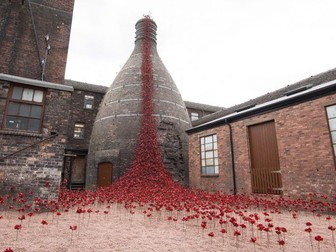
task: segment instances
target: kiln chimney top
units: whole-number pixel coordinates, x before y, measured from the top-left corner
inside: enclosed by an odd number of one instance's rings
[[[145,17],[139,20],[135,25],[136,30],[135,43],[139,40],[140,40],[148,36],[156,45],[156,36],[157,26],[156,24],[150,17],[146,16]],[[146,25],[148,21],[148,32],[146,29]]]

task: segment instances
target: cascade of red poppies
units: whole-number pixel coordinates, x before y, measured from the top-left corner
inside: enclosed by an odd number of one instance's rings
[[[130,194],[134,194],[134,199],[137,198],[136,194],[141,192],[152,193],[158,192],[162,193],[162,189],[169,188],[175,185],[170,175],[166,171],[164,167],[159,149],[156,120],[153,115],[154,110],[153,97],[153,72],[151,50],[150,26],[151,18],[145,15],[144,22],[144,37],[141,44],[142,54],[141,74],[142,86],[142,112],[140,132],[132,164],[127,171],[117,182],[113,187]]]

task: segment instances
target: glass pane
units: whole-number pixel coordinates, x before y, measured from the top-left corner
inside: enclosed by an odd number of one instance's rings
[[[85,100],[93,100],[94,98],[94,96],[86,95],[85,96]]]
[[[19,106],[21,106],[17,103],[15,103],[11,102],[10,104],[9,102],[8,111],[8,115],[17,115],[19,110]]]
[[[29,119],[29,123],[28,128],[29,131],[33,131],[37,132],[39,131],[40,121],[41,120],[35,119]]]
[[[215,166],[215,174],[218,174],[219,172],[219,167],[217,166]]]
[[[217,149],[217,142],[214,142],[213,146],[215,147],[213,147],[216,151]]]
[[[331,131],[336,130],[336,118],[332,119],[329,119],[329,123],[330,129]]]
[[[201,139],[201,144],[204,144],[205,138],[203,136]]]
[[[34,92],[34,91],[35,90],[26,88],[23,90],[22,99],[22,100],[31,101],[32,101]]]
[[[213,148],[213,147],[212,143],[208,143],[206,144],[205,145],[205,150],[212,150]]]
[[[41,118],[42,111],[42,107],[40,106],[32,105],[31,108],[31,117],[36,118]]]
[[[212,136],[208,136],[206,137],[205,138],[205,143],[212,143]]]
[[[17,99],[21,100],[22,96],[22,94],[23,88],[21,87],[14,87],[13,90],[12,97],[13,99]]]
[[[205,160],[206,159],[202,160],[202,167],[206,166],[205,165]]]
[[[214,164],[218,166],[218,158],[214,158]]]
[[[217,142],[217,135],[215,135],[217,134],[213,135],[213,142]]]
[[[205,157],[208,158],[213,158],[213,152],[211,151],[207,152],[205,152]]]
[[[36,102],[42,102],[43,98],[43,91],[39,90],[35,90],[34,95],[33,101]]]
[[[327,107],[327,110],[328,118],[332,118],[336,117],[336,105],[331,106]]]
[[[206,167],[207,169],[207,174],[214,174],[214,166],[210,166]]]
[[[333,145],[334,149],[334,154],[336,158],[336,144]]]
[[[28,119],[26,118],[11,116],[7,116],[6,121],[6,128],[17,129],[19,129],[26,130],[28,126]]]
[[[28,117],[30,116],[30,112],[31,106],[26,104],[22,104],[20,105],[19,114],[20,116],[24,116]]]
[[[213,160],[214,161],[211,157],[210,159],[206,159],[206,166],[213,165],[214,165],[214,164]]]
[[[205,157],[205,152],[201,152],[201,159],[204,159]]]
[[[92,109],[93,107],[93,102],[91,101],[85,101],[84,104],[84,108],[88,109]]]
[[[13,116],[7,116],[6,119],[6,128],[16,129],[17,127],[17,118]]]
[[[215,154],[212,156],[217,157],[218,157],[218,151],[216,149],[213,153]]]
[[[202,143],[201,148],[202,153],[205,149],[205,147]]]
[[[203,166],[201,172],[202,170],[202,174],[206,174],[206,168],[204,167]]]
[[[336,131],[332,131],[331,133],[332,139],[332,141],[335,145],[336,141]]]
[[[17,117],[18,119],[17,118],[17,123],[16,128],[18,129],[27,130],[28,126],[28,118]]]

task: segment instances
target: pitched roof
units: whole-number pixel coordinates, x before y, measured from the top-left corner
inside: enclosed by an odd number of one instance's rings
[[[92,84],[83,82],[75,81],[67,79],[65,79],[64,84],[67,85],[71,86],[76,90],[80,90],[93,92],[105,94],[108,88],[108,87],[105,86]]]
[[[250,100],[234,106],[219,111],[209,115],[203,117],[197,120],[193,121],[193,127],[199,126],[206,123],[210,124],[214,120],[224,117],[233,113],[238,112],[252,108],[258,105],[266,103],[280,98],[286,96],[304,91],[330,81],[336,80],[336,68],[324,72],[310,77],[302,80],[296,83],[289,85],[285,87],[266,94]]]
[[[186,107],[192,109],[201,110],[211,112],[215,112],[224,109],[223,107],[214,106],[205,104],[197,103],[196,102],[184,101]]]

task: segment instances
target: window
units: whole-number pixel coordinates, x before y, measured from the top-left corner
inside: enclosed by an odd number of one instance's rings
[[[191,121],[193,121],[199,119],[199,114],[196,112],[191,112]]]
[[[84,101],[84,109],[93,109],[94,100],[94,96],[86,95],[85,94]]]
[[[9,92],[9,97],[7,106],[5,124],[5,128],[10,129],[21,130],[35,132],[39,132],[41,127],[42,117],[43,113],[44,97],[44,91],[37,89],[33,88],[29,88],[18,86],[11,86]]]
[[[327,112],[328,119],[330,132],[331,136],[332,144],[333,144],[334,156],[336,159],[336,105],[331,105],[333,106],[329,106],[326,108]]]
[[[84,129],[85,125],[81,123],[75,123],[74,130],[74,138],[81,139],[85,138],[84,137]]]
[[[201,137],[200,142],[201,140],[201,174],[204,175],[218,175],[219,173],[218,157],[217,142],[217,135],[215,134],[213,135],[208,136],[204,137]]]

